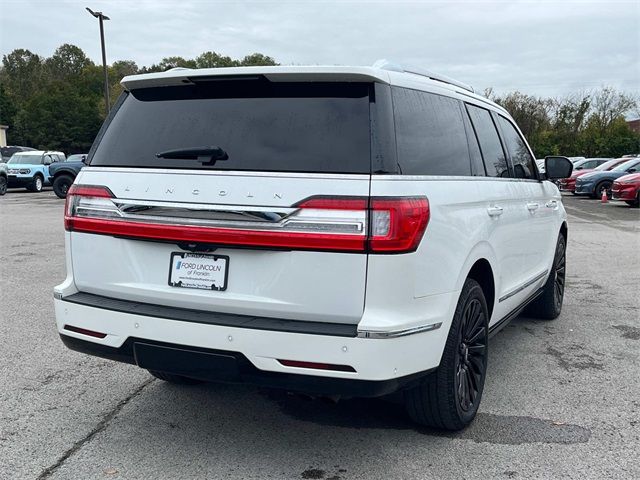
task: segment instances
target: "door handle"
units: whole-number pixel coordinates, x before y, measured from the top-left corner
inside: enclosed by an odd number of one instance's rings
[[[539,208],[539,204],[537,203],[527,203],[527,208],[531,213]]]
[[[555,200],[549,200],[545,205],[545,207],[549,208],[553,208],[553,209],[557,208],[558,204],[559,203]]]
[[[503,212],[503,208],[499,206],[495,205],[496,206],[488,207],[487,210],[489,216],[498,216],[502,214]]]

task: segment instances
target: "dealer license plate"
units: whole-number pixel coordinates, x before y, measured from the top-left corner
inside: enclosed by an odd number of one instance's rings
[[[225,291],[227,287],[229,256],[181,252],[172,252],[171,257],[169,276],[169,285],[174,287],[191,288],[221,291]]]

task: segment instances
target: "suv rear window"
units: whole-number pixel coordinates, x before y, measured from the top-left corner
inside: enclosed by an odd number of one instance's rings
[[[227,80],[205,82],[192,85],[139,89],[126,94],[89,160],[91,166],[142,167],[233,170],[338,173],[370,173],[369,83],[272,83],[265,80]],[[169,150],[217,146],[228,154],[229,159],[216,161],[214,166],[203,166],[201,161],[194,159],[156,158],[157,153]]]

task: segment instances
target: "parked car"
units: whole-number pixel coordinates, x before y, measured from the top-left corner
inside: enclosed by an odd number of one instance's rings
[[[75,179],[78,173],[85,165],[86,158],[87,154],[75,154],[69,156],[65,162],[52,164],[49,168],[49,176],[48,180],[51,184],[56,195],[60,198],[66,198],[67,193],[69,188]]]
[[[2,163],[0,163],[0,196],[4,195],[6,193],[8,186],[8,179],[7,168],[6,164]]]
[[[575,157],[566,157],[575,165],[576,162],[581,161],[586,159],[586,158],[582,156],[579,156]]]
[[[546,158],[547,178],[538,174],[531,150],[508,112],[456,80],[384,63],[374,67],[262,67],[176,70],[123,78],[124,93],[68,193],[65,212],[67,279],[54,290],[57,327],[63,342],[71,349],[136,365],[173,384],[206,381],[242,382],[330,396],[381,396],[401,389],[408,413],[416,422],[455,431],[469,425],[478,410],[485,380],[489,337],[528,306],[530,315],[552,320],[561,313],[565,281],[566,215],[558,188],[548,180],[570,175],[573,164],[565,157]]]
[[[587,170],[595,169],[597,167],[613,159],[611,158],[585,158],[587,159],[580,160],[574,163],[574,171]]]
[[[8,169],[8,184],[9,188],[24,187],[33,192],[40,192],[44,186],[49,184],[49,165],[59,162],[63,162],[66,158],[63,152],[49,151],[35,151],[19,152],[14,154],[7,163]]]
[[[620,177],[613,182],[612,190],[612,199],[615,200],[624,201],[629,205],[636,208],[640,206],[640,173],[632,173]]]
[[[16,146],[7,146],[3,147],[0,147],[0,163],[6,163],[10,159],[12,155],[18,152],[31,151],[35,151],[35,149],[30,147]]]
[[[580,170],[573,171],[572,175],[568,178],[561,179],[558,181],[558,185],[561,191],[569,191],[575,194],[576,179],[588,173],[596,171],[608,171],[629,160],[628,158],[619,158],[606,161],[597,167],[592,169],[584,168]]]
[[[578,195],[588,195],[594,198],[600,198],[605,190],[610,199],[612,195],[611,189],[614,180],[624,175],[637,172],[640,168],[640,159],[635,158],[622,163],[609,171],[593,171],[582,176],[576,180],[575,193]]]

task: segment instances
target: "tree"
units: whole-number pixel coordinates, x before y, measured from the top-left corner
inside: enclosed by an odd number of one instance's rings
[[[222,56],[215,52],[211,51],[207,51],[198,56],[195,60],[197,68],[210,68],[227,67],[231,67],[238,66],[238,62],[234,60],[227,56]]]
[[[109,67],[109,73],[110,77],[115,75],[115,81],[119,82],[122,77],[129,75],[133,75],[138,73],[139,69],[137,65],[134,61],[128,60],[122,60],[116,61]]]
[[[87,67],[93,66],[94,64],[79,47],[69,44],[64,44],[57,48],[52,57],[48,58],[45,62],[47,68],[47,72],[53,79],[65,81],[72,77],[79,77]]]
[[[565,97],[553,99],[535,97],[516,92],[510,93],[502,97],[495,95],[492,89],[485,90],[485,95],[504,107],[513,117],[527,138],[537,157],[549,155],[584,156],[619,156],[623,154],[640,151],[640,135],[631,131],[624,119],[624,114],[638,109],[638,100],[634,97],[617,91],[609,86],[592,92],[579,92]]]
[[[7,93],[4,85],[0,82],[0,124],[5,125],[13,125],[15,116],[17,112],[16,107],[11,97]]]
[[[495,101],[507,110],[512,116],[526,137],[536,134],[539,131],[548,128],[550,122],[549,113],[551,108],[550,101],[548,100],[524,94],[518,91],[515,91],[503,97],[496,98]]]
[[[178,67],[187,68],[196,68],[196,60],[187,60],[182,57],[178,56],[164,57],[159,64],[160,71],[165,71],[169,69]]]
[[[12,97],[17,107],[23,103],[42,87],[43,76],[43,58],[25,49],[17,49],[3,56],[2,63],[3,64],[1,80],[6,89],[7,94]]]
[[[637,98],[625,94],[610,87],[604,87],[592,95],[592,108],[593,106],[592,120],[601,130],[605,130],[616,120],[624,116],[628,112],[638,108],[638,102]]]
[[[61,150],[68,154],[86,152],[90,147],[102,121],[98,109],[99,97],[80,95],[72,85],[59,85],[45,91],[40,92],[28,101],[23,109],[19,111],[16,117],[15,128],[18,135],[27,145],[43,149],[54,149]]]
[[[268,56],[258,53],[254,53],[244,57],[239,63],[242,66],[273,66],[278,65],[272,57]]]

